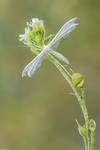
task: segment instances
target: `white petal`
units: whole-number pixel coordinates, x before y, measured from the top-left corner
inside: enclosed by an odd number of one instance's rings
[[[69,63],[68,59],[63,55],[60,53],[55,51],[51,51],[51,54],[55,56],[56,58],[65,63],[68,65]]]
[[[44,56],[43,58],[44,54],[44,52],[41,52],[38,56],[33,59],[24,69],[22,73],[22,77],[26,76],[31,77],[37,70],[41,65],[43,60],[44,60]]]
[[[23,34],[21,35],[19,35],[19,41],[24,41],[25,37],[25,35]]]
[[[50,46],[51,50],[53,46],[57,43],[63,38],[64,38],[69,35],[69,33],[73,31],[76,27],[78,24],[75,23],[75,22],[77,18],[74,18],[70,20],[64,24],[55,36],[48,45],[49,48]]]
[[[37,18],[32,18],[32,23],[35,24],[39,22],[39,19]]]

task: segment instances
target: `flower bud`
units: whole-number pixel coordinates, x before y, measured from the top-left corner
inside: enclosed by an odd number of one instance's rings
[[[72,81],[75,86],[82,88],[84,84],[84,80],[82,75],[79,73],[73,73],[72,76]]]
[[[90,131],[94,132],[96,128],[96,123],[92,118],[89,122],[89,127]]]
[[[44,32],[45,34],[43,26],[44,25],[38,24],[36,25],[35,25],[31,31],[27,34],[26,39],[30,45],[43,46],[44,42]]]
[[[31,22],[29,22],[31,23],[27,22],[27,27],[25,29],[25,33],[19,36],[20,37],[20,41],[21,41],[25,44],[32,47],[42,47],[44,45],[45,35],[45,28],[42,20],[36,19],[38,18],[33,18]]]
[[[81,126],[78,122],[77,120],[76,120],[78,127],[79,134],[82,136],[86,136],[86,130],[85,126]]]

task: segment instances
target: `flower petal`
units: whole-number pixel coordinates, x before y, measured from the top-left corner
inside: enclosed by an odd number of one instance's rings
[[[63,38],[64,38],[69,35],[69,33],[73,31],[76,27],[78,24],[76,23],[75,22],[77,18],[74,18],[70,20],[64,24],[55,36],[48,45],[48,46],[51,50],[55,44],[58,43],[59,43],[59,41]]]
[[[38,56],[33,59],[24,69],[22,73],[22,77],[26,76],[31,77],[37,70],[41,65],[43,60],[44,60],[44,56],[43,58],[44,54],[44,53],[41,52]]]
[[[60,53],[56,51],[51,51],[51,54],[55,56],[56,58],[65,63],[68,65],[69,63],[68,59],[63,55]]]

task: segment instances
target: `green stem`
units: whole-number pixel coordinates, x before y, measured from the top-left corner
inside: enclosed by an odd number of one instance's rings
[[[74,93],[78,101],[82,111],[84,117],[86,130],[86,135],[87,135],[85,140],[84,138],[85,150],[93,150],[93,148],[91,148],[91,146],[89,136],[89,126],[88,128],[89,119],[88,112],[86,106],[84,97],[81,95],[80,94],[80,93],[76,86],[73,84],[70,73],[69,73],[63,65],[54,57],[49,53],[48,52],[47,56],[50,62],[52,62],[60,72],[68,83],[72,89],[72,90]],[[37,55],[39,53],[35,51],[34,53]]]
[[[87,144],[86,137],[83,137],[84,144],[85,148],[85,150],[87,150]]]
[[[91,132],[91,150],[95,149],[94,148],[94,132]]]
[[[82,111],[84,117],[86,129],[87,131],[87,137],[88,147],[87,149],[85,144],[85,150],[90,150],[89,142],[88,125],[89,120],[88,113],[85,102],[84,98],[82,97],[77,89],[73,84],[72,80],[71,79],[68,75],[66,69],[59,61],[55,59],[52,55],[48,54],[48,59],[53,63],[63,76],[69,84],[73,91],[78,101]]]

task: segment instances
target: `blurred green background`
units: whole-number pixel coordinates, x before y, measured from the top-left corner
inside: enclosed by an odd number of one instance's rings
[[[28,62],[33,58],[32,54],[28,48],[23,47],[23,44],[18,41],[18,35],[24,33],[26,21],[30,21],[32,17],[37,17],[45,20],[45,25],[48,33],[56,33],[61,26],[68,20],[72,18],[77,16],[79,25],[77,29],[72,33],[71,33],[69,37],[62,41],[58,49],[62,53],[68,58],[72,65],[75,70],[83,74],[85,78],[86,82],[87,105],[89,110],[90,115],[95,119],[97,123],[96,138],[95,150],[100,150],[100,78],[100,0],[30,0],[0,0],[0,147],[8,147],[9,150],[71,150],[81,150],[83,146],[79,135],[77,130],[77,126],[74,119],[77,119],[83,123],[83,118],[81,111],[77,102],[75,98],[70,94],[71,90],[63,78],[53,65],[46,61],[35,75],[31,78],[21,78],[21,74],[23,69]]]

